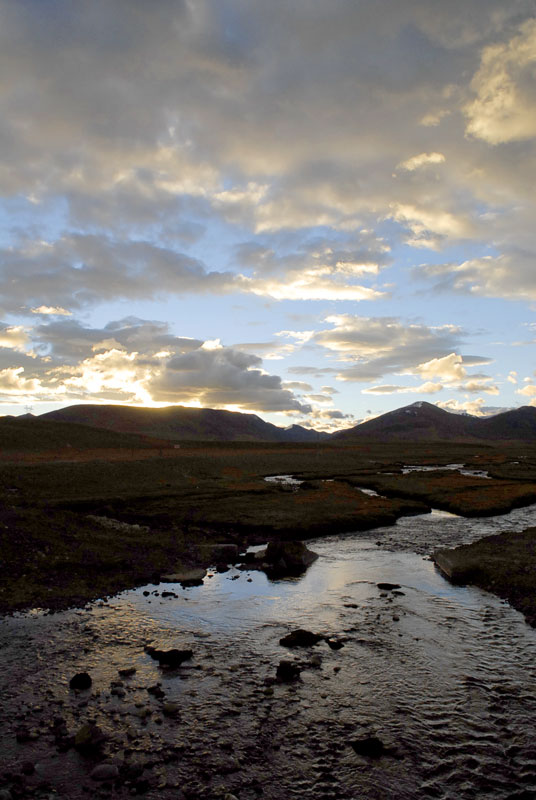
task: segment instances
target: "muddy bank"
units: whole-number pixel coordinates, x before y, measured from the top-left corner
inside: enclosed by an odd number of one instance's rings
[[[214,554],[217,546],[234,545],[237,553],[250,545],[271,540],[302,539],[344,531],[363,530],[394,524],[400,516],[429,510],[424,504],[405,500],[374,498],[336,482],[321,482],[298,492],[288,492],[276,486],[243,487],[240,492],[209,492],[158,499],[150,498],[109,501],[105,504],[86,500],[68,504],[73,511],[52,505],[36,510],[22,506],[0,511],[0,548],[3,556],[0,576],[0,612],[33,607],[59,609],[77,605],[152,581],[159,581],[162,575],[196,567],[221,566],[239,562],[238,558]]]
[[[477,542],[452,549],[442,549],[434,552],[433,559],[442,572],[455,584],[471,584],[491,592],[506,600],[515,608],[522,612],[530,625],[536,628],[536,526],[520,532],[508,532],[486,537]]]
[[[478,477],[462,474],[455,470],[444,470],[439,469],[435,471],[372,475],[364,475],[357,478],[350,477],[346,479],[349,483],[371,487],[379,493],[391,497],[401,497],[419,500],[437,508],[467,517],[492,516],[509,512],[514,508],[525,506],[536,502],[536,482],[528,470],[519,473],[519,479],[494,478],[491,474],[487,477]]]

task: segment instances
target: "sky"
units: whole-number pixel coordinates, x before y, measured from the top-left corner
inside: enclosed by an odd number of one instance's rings
[[[63,0],[0,0],[0,414],[40,413],[78,403],[114,403],[155,406],[175,404],[245,411],[282,426],[297,424],[333,431],[422,399],[449,410],[484,415],[536,402],[536,5],[534,0]]]

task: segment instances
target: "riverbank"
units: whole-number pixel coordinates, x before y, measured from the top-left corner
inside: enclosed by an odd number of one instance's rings
[[[528,624],[536,628],[536,526],[522,531],[514,532],[510,531],[486,537],[476,542],[451,549],[440,549],[433,554],[433,559],[442,572],[454,583],[462,585],[474,585],[493,593],[506,600],[515,608],[523,613]]]
[[[367,531],[394,524],[404,516],[429,512],[432,506],[471,516],[484,516],[531,503],[536,496],[536,465],[530,448],[520,454],[520,445],[498,448],[457,445],[389,445],[342,447],[307,445],[192,445],[162,453],[146,450],[136,459],[132,451],[96,455],[91,451],[71,452],[69,461],[37,452],[30,461],[0,461],[0,546],[3,558],[0,573],[0,612],[39,607],[55,610],[74,606],[158,579],[161,575],[195,567],[217,566],[210,554],[212,544],[233,544],[238,550],[273,539],[302,539],[348,531]],[[265,476],[283,473],[297,475],[304,483],[291,487],[265,481]],[[466,464],[468,475],[444,467],[453,463]],[[426,465],[428,471],[405,472],[407,465]],[[360,490],[374,488],[376,495]]]

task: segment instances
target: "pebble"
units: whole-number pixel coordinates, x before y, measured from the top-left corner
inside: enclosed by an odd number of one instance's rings
[[[119,770],[117,766],[113,764],[107,764],[103,763],[105,764],[100,764],[96,767],[93,770],[90,774],[91,778],[96,781],[101,781],[114,780],[119,777]]]

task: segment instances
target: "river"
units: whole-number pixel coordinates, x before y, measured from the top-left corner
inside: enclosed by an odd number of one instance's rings
[[[469,520],[442,512],[401,519],[395,526],[360,534],[333,535],[307,543],[320,557],[301,578],[270,581],[263,573],[232,570],[221,574],[211,570],[202,587],[183,589],[174,585],[151,585],[78,610],[50,615],[37,610],[0,621],[0,697],[7,721],[0,734],[6,764],[15,765],[28,758],[35,767],[35,775],[24,779],[31,787],[45,780],[61,797],[87,797],[96,785],[88,776],[95,763],[72,751],[56,753],[50,724],[58,714],[72,731],[92,718],[109,734],[108,753],[110,763],[144,762],[147,784],[142,787],[148,798],[223,798],[227,791],[240,800],[298,798],[390,799],[529,798],[536,796],[536,747],[533,740],[536,711],[536,634],[508,604],[475,588],[450,586],[427,557],[435,547],[469,542],[493,532],[527,527],[536,521],[536,505],[503,516]],[[165,674],[143,649],[146,643],[154,640],[166,646],[189,646],[195,651],[191,661]],[[312,648],[289,651],[278,639],[298,627],[327,635],[343,646],[333,650],[324,640]],[[386,745],[387,753],[378,759],[356,754],[352,743],[374,735]],[[273,684],[277,663],[286,657],[301,666],[300,681]],[[69,676],[82,669],[92,674],[92,690],[78,694],[68,690]],[[119,668],[135,667],[117,694],[110,693]],[[36,738],[24,744],[15,743],[15,729],[25,723]],[[158,682],[166,696],[160,700],[146,690]],[[165,716],[163,702],[177,703],[178,714]],[[136,790],[132,783],[116,789],[118,796]],[[382,591],[377,583],[399,584],[399,589]],[[35,789],[37,798],[52,789]],[[177,596],[161,597],[166,589]]]

